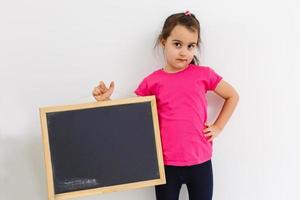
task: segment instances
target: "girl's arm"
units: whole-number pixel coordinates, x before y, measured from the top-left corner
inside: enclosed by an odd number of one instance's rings
[[[219,114],[216,120],[213,124],[214,125],[207,125],[207,128],[203,130],[206,133],[205,136],[210,137],[208,141],[212,141],[223,129],[234,111],[239,100],[239,96],[237,92],[230,84],[223,80],[221,80],[215,89],[214,92],[223,98],[225,101]]]

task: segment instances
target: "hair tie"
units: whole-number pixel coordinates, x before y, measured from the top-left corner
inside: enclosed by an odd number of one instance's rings
[[[186,11],[184,14],[187,16],[191,16],[191,15],[190,11]]]

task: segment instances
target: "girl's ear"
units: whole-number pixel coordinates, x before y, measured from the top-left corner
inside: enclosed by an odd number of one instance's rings
[[[167,42],[163,39],[162,38],[160,42],[163,47],[165,46],[165,42]]]

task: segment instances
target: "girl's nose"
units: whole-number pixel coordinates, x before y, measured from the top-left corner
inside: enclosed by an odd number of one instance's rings
[[[184,48],[183,47],[180,51],[180,55],[185,56],[187,55],[187,50]]]

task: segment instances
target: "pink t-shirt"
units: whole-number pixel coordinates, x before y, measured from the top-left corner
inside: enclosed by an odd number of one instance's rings
[[[146,77],[142,81],[134,92],[140,96],[156,95],[157,107],[163,152],[164,164],[166,165],[181,166],[188,166],[202,163],[210,159],[212,155],[212,144],[205,137],[203,131],[207,117],[207,105],[205,93],[209,90],[214,90],[222,78],[222,77],[209,67],[190,64],[184,69],[175,73],[170,73],[166,72],[162,69],[156,70]]]

